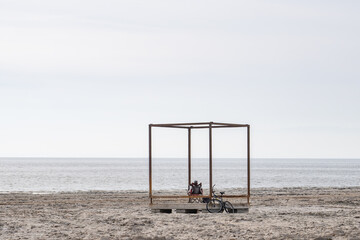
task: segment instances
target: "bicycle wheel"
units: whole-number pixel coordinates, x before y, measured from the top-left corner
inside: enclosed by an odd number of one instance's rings
[[[228,213],[234,213],[234,208],[232,204],[228,201],[225,201],[224,204],[225,211]]]
[[[222,202],[220,200],[216,199],[211,199],[206,205],[206,209],[211,213],[218,213],[222,211]]]

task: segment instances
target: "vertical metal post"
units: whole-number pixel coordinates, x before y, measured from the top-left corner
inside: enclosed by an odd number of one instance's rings
[[[213,189],[211,188],[213,187],[212,182],[212,122],[210,122],[209,125],[209,174],[210,194],[208,195],[212,196]]]
[[[191,128],[192,127],[188,128],[188,187],[190,186],[191,182]],[[189,202],[190,204],[191,200],[189,197]]]
[[[250,204],[250,125],[248,125],[247,128],[247,203]]]
[[[152,126],[153,125],[149,124],[149,192],[150,204],[152,204]]]
[[[190,186],[191,182],[191,128],[188,128],[188,186]]]

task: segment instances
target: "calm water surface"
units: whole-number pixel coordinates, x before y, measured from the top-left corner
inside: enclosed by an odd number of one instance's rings
[[[63,191],[112,190],[148,190],[148,160],[144,158],[93,158],[89,159],[83,158],[0,158],[0,192],[22,191],[43,192]],[[251,184],[252,188],[273,187],[343,187],[360,186],[360,159],[252,159],[251,166]],[[153,159],[153,181],[154,189],[160,190],[165,189],[182,189],[186,192],[187,184],[187,159],[171,158],[173,159]],[[213,168],[213,181],[219,189],[246,186],[246,159],[214,159]],[[207,186],[209,177],[208,164],[208,159],[192,159],[192,176]]]

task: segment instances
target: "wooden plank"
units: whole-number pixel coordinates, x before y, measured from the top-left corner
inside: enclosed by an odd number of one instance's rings
[[[201,196],[195,195],[190,196],[186,195],[152,195],[152,198],[158,198],[156,199],[165,198],[173,199],[180,198],[178,199],[187,198],[211,198],[211,196],[207,195],[199,195]],[[223,195],[223,198],[247,198],[247,195]]]
[[[186,210],[186,209],[190,210],[193,209],[202,210],[206,210],[206,204],[204,203],[186,203],[182,204],[156,204],[150,205],[150,208],[155,210],[156,209],[163,209],[161,210],[170,209],[181,209]],[[244,210],[248,210],[249,208],[249,206],[247,205],[239,204],[235,204],[233,205],[234,209]]]

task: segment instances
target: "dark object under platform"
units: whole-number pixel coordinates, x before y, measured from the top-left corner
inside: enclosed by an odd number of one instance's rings
[[[206,204],[200,203],[186,203],[184,204],[156,204],[150,205],[150,210],[151,208],[152,212],[159,213],[170,213],[174,212],[179,213],[201,213],[199,212],[205,213],[209,213],[206,208]],[[249,206],[247,205],[233,204],[234,209],[234,213],[247,213],[249,210]]]

